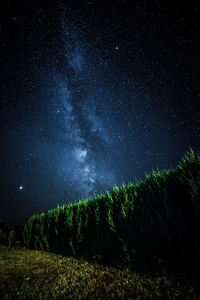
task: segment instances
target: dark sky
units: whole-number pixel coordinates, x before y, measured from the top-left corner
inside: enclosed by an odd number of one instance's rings
[[[200,64],[199,45],[200,29],[197,22],[199,15],[198,1],[143,1],[101,1],[29,1],[10,1],[6,0],[1,9],[1,70],[0,139],[0,218],[10,221],[22,220],[34,213],[53,208],[58,204],[72,202],[111,189],[113,185],[117,185],[144,178],[145,173],[157,168],[161,170],[175,165],[191,145],[195,151],[199,151],[200,125],[200,92],[199,69]]]

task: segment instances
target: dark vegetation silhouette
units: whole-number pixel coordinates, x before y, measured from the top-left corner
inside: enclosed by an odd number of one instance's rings
[[[7,225],[4,220],[0,220],[0,244],[5,245],[7,245],[9,249],[9,243],[11,248],[17,246],[15,245],[22,246],[23,246],[23,234],[24,222],[17,222]],[[14,236],[13,234],[10,233],[13,232],[14,232]],[[11,236],[13,235],[13,237]]]
[[[9,234],[8,241],[8,250],[11,250],[13,246],[15,240],[16,232],[15,234],[14,230],[11,230]]]
[[[6,244],[7,242],[8,237],[9,229],[7,225],[4,221],[5,220],[0,220],[0,243],[2,244]]]
[[[114,186],[112,191],[79,202],[74,204],[64,205],[40,214],[34,215],[25,223],[23,234],[23,242],[27,248],[43,250],[84,259],[121,268],[128,267],[132,270],[154,274],[165,273],[181,274],[191,280],[198,277],[200,262],[200,183],[200,156],[194,154],[191,148],[176,167],[162,172],[158,170],[146,175],[146,180],[118,187]]]

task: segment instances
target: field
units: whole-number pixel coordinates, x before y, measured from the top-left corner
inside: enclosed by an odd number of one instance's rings
[[[0,299],[22,299],[26,300],[65,299],[145,299],[171,299],[169,300],[178,299],[200,299],[200,292],[193,286],[184,284],[176,281],[165,276],[155,278],[131,272],[128,270],[119,270],[106,266],[90,263],[70,257],[66,257],[42,251],[32,250],[27,250],[22,248],[14,249],[8,251],[5,246],[0,246]]]

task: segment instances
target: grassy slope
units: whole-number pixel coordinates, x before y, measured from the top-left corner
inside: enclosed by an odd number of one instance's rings
[[[0,299],[32,299],[36,300],[55,299],[149,299],[172,299],[200,299],[200,295],[193,287],[179,283],[166,277],[152,278],[133,273],[118,270],[105,266],[89,263],[84,261],[40,251],[36,251],[21,249],[16,249],[9,251],[4,247],[0,245]]]

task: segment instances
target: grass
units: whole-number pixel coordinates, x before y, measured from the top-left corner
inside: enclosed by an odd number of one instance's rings
[[[8,251],[5,246],[0,246],[0,299],[22,299],[26,300],[65,299],[133,299],[137,300],[144,299],[167,299],[182,299],[200,299],[200,292],[193,286],[181,283],[165,276],[155,278],[131,272],[128,270],[119,270],[106,266],[90,263],[82,260],[41,251],[19,248]]]

